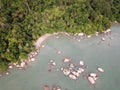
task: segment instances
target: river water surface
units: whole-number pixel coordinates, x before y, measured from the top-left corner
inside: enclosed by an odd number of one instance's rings
[[[87,38],[81,39],[80,43],[79,40],[78,42],[79,37],[67,36],[63,35],[59,35],[59,38],[56,38],[53,36],[44,41],[45,48],[41,48],[39,55],[36,58],[36,62],[31,62],[26,70],[19,70],[15,68],[11,70],[10,69],[10,74],[2,77],[0,77],[0,90],[42,90],[42,87],[45,85],[51,86],[55,84],[61,86],[62,90],[120,90],[120,25],[114,25],[111,27],[112,33],[108,35],[104,35],[102,34],[98,36],[92,36],[91,38]],[[82,59],[87,67],[86,73],[92,72],[96,72],[99,76],[99,78],[96,83],[96,88],[94,88],[82,75],[77,79],[79,80],[75,81],[67,77],[60,72],[62,71],[58,71],[56,70],[66,66],[67,65],[61,61],[66,57],[70,57],[74,63],[78,64],[78,62]],[[51,72],[47,72],[50,68],[48,64],[49,60],[53,60],[56,62],[56,66],[54,66]],[[97,67],[101,67],[106,71],[102,73],[101,73],[97,71]],[[102,36],[103,37],[107,40],[101,41]],[[57,54],[58,51],[61,51],[61,54]]]

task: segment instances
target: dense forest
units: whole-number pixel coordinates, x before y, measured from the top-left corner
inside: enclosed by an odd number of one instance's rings
[[[8,68],[8,64],[12,62],[18,62],[23,58],[27,58],[28,53],[33,50],[34,50],[33,45],[34,42],[42,35],[46,33],[50,33],[62,31],[73,33],[83,32],[87,34],[91,34],[96,32],[96,31],[100,32],[104,30],[105,30],[111,26],[111,22],[116,21],[120,22],[120,0],[0,0],[0,71],[4,71]]]

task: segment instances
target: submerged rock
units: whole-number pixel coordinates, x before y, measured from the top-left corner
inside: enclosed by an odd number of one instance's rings
[[[94,79],[92,78],[94,77],[88,76],[87,78],[89,82],[93,85],[96,83]]]
[[[20,66],[23,68],[25,66],[25,62],[21,62]]]
[[[90,73],[91,78],[92,77],[96,77],[98,75],[95,73]]]
[[[7,68],[12,69],[14,67],[11,65]]]
[[[103,69],[99,67],[99,68],[96,69],[100,72],[104,72],[104,70]]]
[[[75,75],[71,74],[69,74],[69,78],[70,78],[74,80],[78,79],[77,78]]]
[[[55,60],[52,64],[54,67],[56,64]]]
[[[103,41],[105,41],[105,38],[103,37],[100,39]]]
[[[68,75],[70,74],[70,70],[68,69],[63,69],[63,74],[67,76]]]
[[[92,35],[88,35],[87,38],[90,38],[91,36]]]
[[[77,41],[80,42],[82,40],[78,39]]]
[[[115,38],[111,37],[109,38],[112,40]]]
[[[99,78],[97,74],[95,73],[90,73],[89,76],[93,78],[95,81]]]
[[[50,90],[61,90],[61,87],[57,85],[52,85],[52,89]]]
[[[81,76],[79,75],[81,74],[75,71],[71,71],[73,72],[71,73],[77,77]]]
[[[74,66],[71,62],[69,65],[70,68],[74,68]]]
[[[65,62],[70,62],[70,59],[68,58],[66,58],[62,61]]]
[[[33,61],[31,62],[35,61],[35,58],[31,58],[30,61]]]
[[[60,36],[56,36],[57,40],[59,37]]]
[[[58,51],[57,54],[61,54],[61,51]]]
[[[42,48],[46,46],[44,45],[41,46]]]
[[[50,87],[47,85],[46,84],[43,88],[43,90],[50,90]]]
[[[85,64],[83,63],[85,62],[81,61],[78,63],[82,66]]]
[[[51,66],[56,66],[56,62],[52,60],[50,60],[48,64]]]
[[[9,72],[4,73],[7,75],[9,75]]]
[[[81,73],[85,71],[83,68],[78,68],[79,71],[81,71]]]

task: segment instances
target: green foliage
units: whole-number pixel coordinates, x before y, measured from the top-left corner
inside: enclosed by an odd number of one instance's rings
[[[5,58],[1,58],[0,56],[0,72],[5,72],[3,71],[7,70],[8,67],[8,63]]]
[[[118,20],[116,21],[120,22],[120,0],[0,0],[0,58],[0,70],[5,70],[8,64],[8,62],[18,62],[23,58],[27,58],[27,54],[31,51],[34,50],[33,46],[33,42],[34,42],[42,35],[46,33],[52,33],[56,32],[65,31],[71,33],[76,33],[83,32],[87,34],[91,34],[96,32],[97,31],[101,32],[101,31],[105,30],[110,27],[110,22],[113,21]]]

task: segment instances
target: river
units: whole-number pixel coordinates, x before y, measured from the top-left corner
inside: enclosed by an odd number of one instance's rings
[[[60,34],[58,39],[53,36],[49,38],[43,42],[45,46],[46,47],[41,48],[40,51],[39,55],[36,57],[36,61],[32,62],[29,64],[27,69],[25,70],[19,70],[16,68],[10,70],[10,74],[2,77],[0,77],[0,90],[42,90],[43,86],[46,85],[50,86],[50,87],[55,84],[60,86],[62,90],[120,90],[120,25],[119,24],[111,26],[112,33],[107,35],[102,34],[97,36],[93,36],[90,38],[82,38],[80,42],[78,41],[79,37],[61,35]],[[86,73],[92,72],[96,72],[98,74],[99,78],[96,82],[96,84],[95,89],[81,74],[80,76],[76,81],[69,78],[64,75],[60,70],[61,67],[65,67],[68,65],[67,64],[62,62],[65,57],[67,57],[71,58],[74,63],[78,64],[80,60],[83,60],[86,66],[87,66]],[[48,64],[50,60],[54,60],[56,62],[56,66],[54,66],[51,72],[48,71],[50,68]],[[97,67],[101,67],[103,68],[105,72],[101,73],[97,71]],[[105,41],[100,40],[103,36],[105,39]],[[61,51],[61,54],[57,54],[58,51]]]

